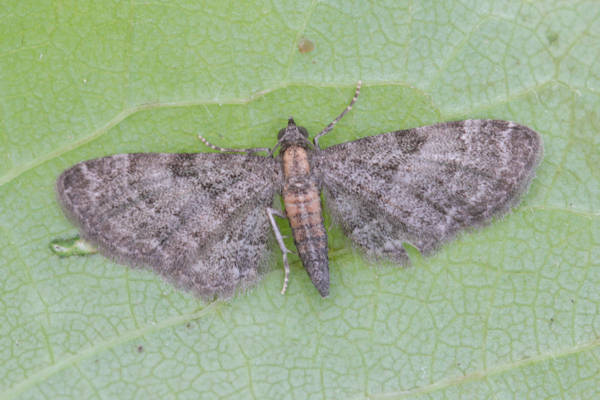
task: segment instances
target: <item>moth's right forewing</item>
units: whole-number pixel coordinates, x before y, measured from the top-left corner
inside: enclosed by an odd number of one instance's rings
[[[528,186],[542,157],[543,149],[540,135],[527,127],[507,121],[487,120],[467,120],[439,124],[418,128],[387,133],[333,146],[315,154],[313,162],[324,189],[327,207],[352,240],[372,255],[390,258],[402,263],[409,262],[401,243],[409,242],[427,255],[465,228],[479,226],[489,222],[493,216],[501,215],[514,206]]]

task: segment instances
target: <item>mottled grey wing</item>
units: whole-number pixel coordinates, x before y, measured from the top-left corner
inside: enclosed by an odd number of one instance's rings
[[[314,154],[313,163],[322,181],[327,207],[353,241],[372,255],[390,258],[404,264],[409,261],[401,242],[409,242],[427,255],[464,228],[486,224],[494,216],[504,213],[517,203],[520,196],[527,188],[542,157],[543,148],[540,136],[529,128],[512,122],[495,120],[465,120],[387,133],[333,146]]]
[[[262,271],[261,262],[266,255],[270,228],[265,208],[271,206],[279,180],[279,165],[271,158],[248,155],[207,153],[191,154],[121,154],[82,162],[63,172],[56,183],[59,200],[66,213],[79,227],[83,237],[95,244],[105,256],[133,266],[149,266],[175,284],[205,298],[228,297],[238,288],[247,286],[257,281]]]

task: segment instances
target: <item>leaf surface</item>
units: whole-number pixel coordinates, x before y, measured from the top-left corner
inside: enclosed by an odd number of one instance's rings
[[[490,1],[436,2],[290,1],[236,2],[227,0],[208,4],[182,1],[120,2],[9,2],[0,15],[0,391],[0,398],[356,398],[598,398],[600,359],[600,134],[600,5],[593,1],[494,2]],[[520,207],[483,230],[463,235],[430,258],[413,255],[413,268],[378,265],[362,256],[335,226],[330,229],[331,297],[322,300],[295,257],[288,294],[279,295],[283,274],[279,252],[275,252],[272,272],[253,290],[228,302],[208,305],[169,286],[150,272],[125,268],[100,256],[59,258],[48,251],[49,241],[77,233],[58,208],[53,186],[58,173],[78,161],[121,152],[190,152],[207,150],[196,137],[197,132],[223,147],[271,147],[290,114],[315,135],[346,106],[359,79],[365,83],[358,104],[321,143],[325,146],[383,132],[463,118],[513,119],[542,133],[546,155]],[[303,37],[315,43],[315,50],[302,54],[296,45]]]

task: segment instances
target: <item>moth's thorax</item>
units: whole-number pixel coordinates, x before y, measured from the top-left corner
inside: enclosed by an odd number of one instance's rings
[[[282,193],[286,213],[291,227],[294,240],[299,255],[312,281],[322,296],[327,296],[329,291],[329,275],[327,253],[327,237],[323,222],[319,190],[316,182],[311,172],[308,154],[306,149],[300,146],[289,146],[282,153],[282,164],[284,175],[284,185]]]
[[[310,175],[310,166],[306,149],[299,146],[290,146],[282,154],[284,176],[287,178],[307,176]]]
[[[282,160],[284,176],[284,185],[282,193],[287,215],[290,219],[290,224],[292,228],[299,227],[305,222],[312,221],[317,214],[319,221],[321,218],[321,209],[319,191],[318,187],[311,173],[309,160],[307,152],[304,148],[297,146],[293,146],[286,149],[282,156]]]

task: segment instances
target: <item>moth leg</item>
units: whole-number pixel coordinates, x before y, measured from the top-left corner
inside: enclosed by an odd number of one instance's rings
[[[275,215],[281,218],[286,218],[286,216],[278,210],[268,207],[266,210],[278,244],[282,252],[283,256],[283,260],[285,275],[283,286],[281,292],[282,295],[285,294],[289,280],[290,269],[287,258],[287,254],[292,252],[286,248],[283,239],[283,235],[281,234],[273,216]]]
[[[253,148],[243,149],[225,148],[218,146],[214,145],[202,136],[198,134],[198,138],[207,146],[215,150],[222,152],[246,153],[250,154],[260,152],[266,152],[270,155],[272,154],[270,148]]]
[[[342,119],[343,116],[352,109],[353,105],[356,101],[359,95],[361,86],[363,82],[359,80],[356,88],[354,96],[349,104],[343,112],[333,121],[324,129],[318,134],[314,137],[313,142],[316,149],[320,149],[318,143],[318,139],[326,134],[331,131],[337,122]]]

